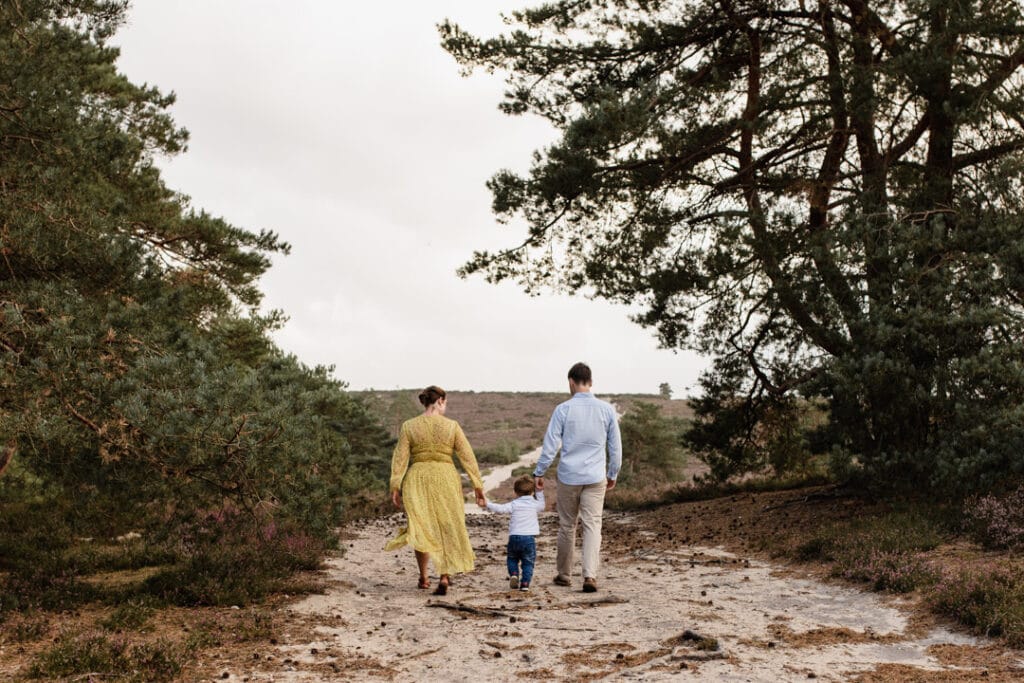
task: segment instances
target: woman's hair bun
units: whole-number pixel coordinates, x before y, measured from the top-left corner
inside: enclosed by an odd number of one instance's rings
[[[441,399],[446,398],[446,392],[441,388],[432,384],[426,388],[419,394],[418,398],[421,404],[425,407],[429,407]]]

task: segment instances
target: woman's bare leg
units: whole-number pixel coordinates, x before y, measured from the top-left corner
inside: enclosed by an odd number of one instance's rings
[[[428,567],[429,559],[429,553],[419,551],[415,551],[415,554],[419,570],[421,583],[429,583]]]

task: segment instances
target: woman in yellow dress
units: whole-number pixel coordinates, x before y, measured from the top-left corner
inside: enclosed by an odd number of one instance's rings
[[[424,414],[403,423],[393,455],[390,482],[392,500],[396,507],[405,508],[408,524],[385,548],[390,551],[408,544],[414,548],[419,571],[419,588],[429,588],[428,563],[432,556],[439,579],[435,594],[446,595],[451,574],[471,571],[474,566],[474,556],[465,524],[465,511],[461,480],[453,462],[453,454],[458,458],[474,489],[478,502],[483,499],[482,482],[474,453],[459,424],[443,416],[447,406],[445,390],[431,385],[419,394],[419,399],[424,408]]]

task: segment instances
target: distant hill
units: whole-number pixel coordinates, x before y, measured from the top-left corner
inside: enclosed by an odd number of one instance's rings
[[[449,391],[447,415],[460,423],[481,460],[499,461],[507,460],[510,455],[540,446],[553,408],[569,397],[568,392],[495,392]],[[352,393],[362,396],[386,418],[388,427],[394,436],[403,421],[421,413],[421,408],[417,399],[419,388],[387,391],[370,390]],[[684,399],[666,399],[656,394],[603,394],[598,391],[597,396],[615,404],[621,413],[627,413],[636,402],[641,401],[657,405],[666,417],[692,418],[693,413],[688,401]]]

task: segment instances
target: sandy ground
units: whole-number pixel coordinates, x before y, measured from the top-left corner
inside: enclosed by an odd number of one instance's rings
[[[417,681],[442,680],[460,681],[505,680],[514,676],[560,680],[630,679],[656,681],[682,678],[731,681],[846,680],[884,664],[900,664],[920,671],[985,675],[985,666],[943,664],[938,645],[976,648],[985,644],[943,628],[915,629],[899,604],[872,594],[775,573],[771,566],[712,549],[686,548],[673,553],[633,553],[626,557],[609,553],[602,570],[601,590],[594,595],[552,585],[556,518],[547,513],[539,543],[539,564],[532,592],[507,591],[504,564],[504,519],[480,514],[467,519],[478,556],[477,571],[457,577],[447,597],[437,598],[415,587],[416,573],[411,551],[384,553],[379,548],[402,521],[398,515],[359,530],[349,542],[345,557],[333,559],[329,572],[338,580],[326,594],[308,597],[291,609],[323,619],[306,642],[283,645],[280,657],[291,660],[291,669],[274,674],[273,680],[323,680],[323,663],[334,663],[351,677]],[[682,636],[687,630],[718,642],[716,651]],[[609,515],[606,526],[635,524],[628,516]],[[270,680],[256,673],[249,680]]]
[[[416,587],[417,573],[411,549],[387,553],[381,547],[404,521],[400,514],[345,529],[345,554],[329,561],[327,592],[303,599],[288,608],[307,628],[286,638],[268,658],[277,664],[271,674],[264,665],[230,674],[232,680],[317,681],[321,680],[474,681],[526,678],[569,681],[588,680],[843,681],[1024,680],[1024,664],[1019,653],[911,617],[907,602],[810,579],[760,561],[731,555],[719,548],[688,546],[666,551],[653,542],[659,532],[640,515],[606,513],[604,560],[597,594],[582,594],[578,575],[572,587],[553,586],[557,517],[551,512],[543,514],[537,570],[531,592],[508,591],[504,559],[507,518],[487,513],[466,515],[477,556],[477,569],[455,578],[447,597],[436,597]],[[501,482],[496,471],[488,480],[488,491]]]

